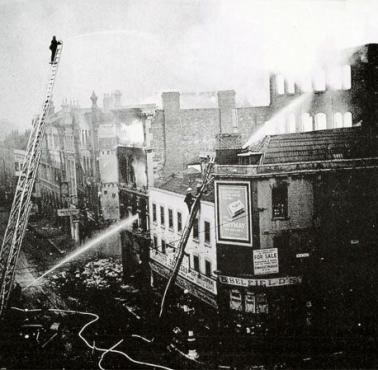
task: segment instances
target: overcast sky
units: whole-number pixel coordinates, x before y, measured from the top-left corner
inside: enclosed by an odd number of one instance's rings
[[[253,103],[266,103],[268,87],[264,77],[264,71],[277,70],[296,76],[309,70],[323,61],[331,50],[352,47],[369,42],[378,42],[378,1],[331,1],[303,0],[299,1],[201,0],[0,0],[0,119],[7,119],[19,127],[30,127],[32,116],[40,111],[48,78],[49,46],[52,34],[64,41],[64,49],[56,83],[54,103],[59,108],[63,98],[78,99],[82,106],[89,106],[89,97],[94,89],[101,104],[104,93],[117,89],[121,90],[123,104],[151,101],[163,91],[176,90],[188,92],[227,89],[236,89],[240,101],[248,100]]]

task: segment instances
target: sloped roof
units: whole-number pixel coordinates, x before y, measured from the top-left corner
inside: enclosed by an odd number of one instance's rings
[[[378,134],[372,134],[360,127],[353,127],[351,128],[346,128],[323,130],[300,133],[267,136],[258,143],[248,148],[251,152],[261,152],[263,156],[261,164],[291,163],[300,162],[319,161],[337,159],[348,159],[365,158],[378,156]]]

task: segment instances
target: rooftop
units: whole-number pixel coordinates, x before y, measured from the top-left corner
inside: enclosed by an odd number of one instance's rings
[[[192,188],[192,194],[195,195],[196,193],[196,182],[194,181],[189,182],[189,179],[185,178],[179,177],[174,176],[164,180],[158,184],[155,184],[155,188],[161,189],[166,191],[171,192],[178,194],[185,195],[187,194],[187,190],[189,187]],[[203,195],[202,199],[210,202],[214,202],[214,197],[213,186],[211,185],[209,192]]]
[[[378,156],[378,134],[369,132],[360,127],[353,127],[351,128],[344,128],[314,131],[299,133],[274,135],[265,137],[259,142],[247,148],[250,154],[262,153],[261,165],[284,163],[306,162],[321,161],[337,159],[351,159],[375,157]]]

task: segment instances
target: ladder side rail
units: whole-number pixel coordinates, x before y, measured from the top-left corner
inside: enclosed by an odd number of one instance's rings
[[[166,286],[162,299],[161,304],[159,315],[159,318],[161,318],[163,314],[165,304],[169,289],[174,283],[178,274],[184,255],[187,242],[189,238],[190,234],[195,218],[197,215],[200,205],[201,198],[204,191],[208,184],[208,179],[210,175],[214,160],[212,159],[209,163],[204,177],[202,185],[195,199],[191,209],[187,223],[186,233],[184,233],[179,245],[178,250],[176,261],[171,275]]]
[[[25,156],[20,177],[18,181],[7,227],[4,236],[0,252],[0,264],[2,281],[0,289],[0,315],[6,305],[10,294],[15,273],[16,262],[20,252],[22,242],[26,229],[31,206],[31,197],[37,173],[41,152],[41,145],[45,130],[46,122],[48,114],[59,61],[63,45],[61,44],[57,51],[56,59],[56,63],[52,65],[50,78],[47,90],[46,98],[43,105],[42,114],[33,128],[27,144],[27,155]]]

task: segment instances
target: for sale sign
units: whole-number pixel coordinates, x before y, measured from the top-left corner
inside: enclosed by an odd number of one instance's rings
[[[250,183],[246,181],[241,181],[237,182],[231,181],[215,181],[216,195],[216,202],[217,242],[225,244],[252,246],[251,206],[250,187]]]
[[[271,248],[267,249],[259,249],[253,251],[254,273],[256,275],[261,275],[277,273],[279,272],[278,252],[278,248]]]

